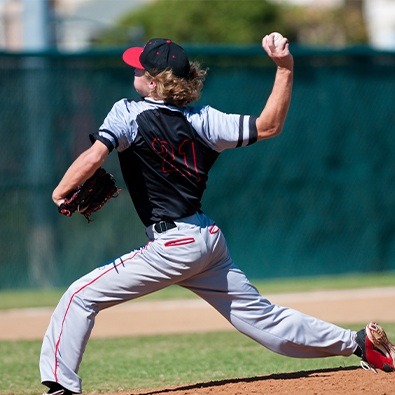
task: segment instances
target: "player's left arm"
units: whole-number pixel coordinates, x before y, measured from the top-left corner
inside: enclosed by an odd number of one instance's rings
[[[59,184],[54,190],[52,196],[54,203],[58,206],[63,202],[67,194],[85,181],[94,174],[97,169],[102,165],[108,156],[109,152],[108,147],[102,143],[103,142],[96,140],[92,146],[81,154],[71,165],[65,173]]]
[[[280,134],[283,128],[290,104],[291,100],[293,83],[293,57],[289,50],[289,45],[288,40],[284,37],[276,46],[274,42],[274,35],[272,34],[264,37],[262,41],[262,47],[277,66],[277,69],[272,91],[260,115],[256,120],[257,134],[258,140],[270,138]]]

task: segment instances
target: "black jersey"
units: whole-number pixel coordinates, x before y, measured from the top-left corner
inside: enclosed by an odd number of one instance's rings
[[[209,171],[223,149],[251,144],[256,141],[257,135],[254,117],[222,113],[209,107],[181,109],[166,105],[162,102],[147,100],[139,102],[123,100],[116,103],[98,132],[92,135],[92,139],[97,139],[106,144],[110,151],[115,148],[118,152],[122,173],[139,217],[146,226],[161,220],[177,219],[194,214],[201,206],[201,199],[206,186]]]

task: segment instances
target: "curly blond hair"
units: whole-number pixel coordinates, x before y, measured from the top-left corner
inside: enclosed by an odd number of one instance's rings
[[[189,78],[180,78],[174,75],[171,70],[165,70],[153,76],[148,71],[144,71],[146,76],[155,80],[156,86],[155,95],[157,99],[162,100],[167,103],[179,107],[184,107],[200,98],[205,79],[208,69],[201,69],[199,62],[190,62],[190,71]]]

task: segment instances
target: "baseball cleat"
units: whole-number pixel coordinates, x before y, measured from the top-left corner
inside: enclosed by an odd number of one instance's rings
[[[49,395],[47,394],[56,395],[70,395],[74,394],[70,391],[62,387],[60,384],[56,383],[52,383],[49,390],[44,394],[42,395]]]
[[[377,368],[386,372],[391,372],[395,370],[395,347],[389,340],[384,330],[376,322],[371,322],[363,329],[358,332],[357,333],[356,341],[362,352],[362,358],[361,365],[364,369],[376,371]]]

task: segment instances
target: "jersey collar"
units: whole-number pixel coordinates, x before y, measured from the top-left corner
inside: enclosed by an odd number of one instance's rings
[[[143,98],[144,100],[145,101],[152,104],[159,104],[163,105],[165,104],[163,100],[157,100],[150,98],[145,97]]]
[[[183,111],[179,108],[175,106],[167,104],[162,100],[157,100],[150,98],[144,97],[143,100],[148,103],[152,104],[169,109],[173,111],[176,111],[181,112]]]

